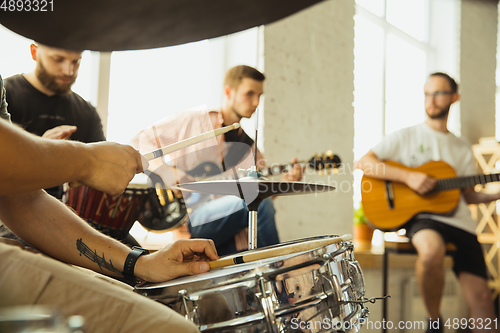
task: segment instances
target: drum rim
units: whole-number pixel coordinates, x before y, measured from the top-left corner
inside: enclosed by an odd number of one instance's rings
[[[328,253],[328,248],[333,249],[341,249],[345,242],[341,242],[319,247],[314,249],[307,250],[281,256],[266,258],[266,259],[225,267],[217,268],[205,273],[188,276],[184,276],[165,282],[155,283],[143,282],[135,286],[134,291],[141,293],[150,292],[155,294],[159,291],[164,291],[168,288],[172,290],[172,293],[165,294],[161,292],[162,297],[176,296],[178,291],[184,289],[191,289],[200,284],[205,284],[209,287],[221,286],[230,284],[237,279],[238,281],[255,280],[256,276],[260,274],[265,275],[270,275],[279,269],[270,267],[273,264],[281,261],[303,256],[301,263],[311,262],[311,266],[314,260],[322,257],[322,255]],[[333,236],[317,236],[291,241],[295,243],[314,239],[325,239]],[[225,280],[221,283],[217,283],[221,278]],[[345,250],[339,253],[344,253]]]
[[[245,255],[245,254],[256,251],[262,251],[275,248],[281,247],[286,245],[290,245],[298,243],[305,242],[313,240],[320,240],[329,238],[333,238],[340,237],[339,235],[322,235],[320,236],[313,236],[284,242],[277,244],[270,245],[256,249],[257,250],[247,250],[234,254],[228,255],[221,257],[221,259],[232,258]]]

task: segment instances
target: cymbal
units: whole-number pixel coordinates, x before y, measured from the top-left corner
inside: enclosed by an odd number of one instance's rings
[[[272,181],[250,177],[246,177],[238,180],[226,180],[204,181],[174,185],[173,187],[185,191],[206,193],[220,195],[232,195],[240,197],[247,203],[253,202],[256,199],[264,199],[273,196],[278,196],[327,192],[335,190],[335,187],[322,184],[288,181]]]
[[[75,0],[53,1],[48,0],[43,7],[33,8],[29,11],[21,8],[23,2],[15,2],[15,10],[0,11],[0,23],[9,29],[23,36],[49,46],[75,50],[109,51],[146,49],[176,45],[221,36],[276,21],[317,3],[323,0],[254,0],[250,1],[226,0],[139,0]]]

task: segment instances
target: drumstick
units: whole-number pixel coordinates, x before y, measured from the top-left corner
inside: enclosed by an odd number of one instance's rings
[[[168,146],[163,147],[143,155],[148,161],[155,159],[170,153],[192,145],[223,134],[230,131],[234,129],[238,129],[241,125],[239,123],[235,123],[232,125],[228,126],[201,134],[191,138],[187,139],[181,141]]]
[[[238,123],[234,123],[233,125],[226,126],[222,128],[207,132],[191,138],[187,139],[181,141],[168,146],[163,147],[143,155],[146,160],[150,161],[157,158],[189,146],[206,140],[223,134],[232,130],[240,128],[242,126]],[[82,185],[80,182],[69,182],[69,187],[73,188]]]
[[[302,252],[326,246],[344,241],[352,240],[352,236],[348,234],[341,237],[334,237],[326,239],[314,240],[299,243],[273,247],[268,249],[244,252],[240,255],[232,255],[232,256],[208,262],[211,269],[229,266],[261,260],[279,256]]]

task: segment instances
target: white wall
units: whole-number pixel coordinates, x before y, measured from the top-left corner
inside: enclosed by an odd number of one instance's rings
[[[460,63],[461,103],[461,117],[462,135],[472,143],[477,143],[480,137],[495,136],[495,103],[496,83],[495,79],[498,20],[498,2],[494,0],[462,0],[461,16]]]
[[[278,228],[282,241],[317,235],[352,233],[352,184],[353,178],[352,173],[354,125],[353,114],[353,94],[354,0],[348,1],[326,1],[283,20],[266,26],[264,31],[266,83],[264,128],[266,157],[269,163],[285,163],[295,156],[301,159],[309,159],[313,154],[331,150],[340,157],[347,167],[337,175],[321,176],[307,174],[303,181],[319,181],[339,186],[335,192],[318,194],[303,194],[275,199]]]

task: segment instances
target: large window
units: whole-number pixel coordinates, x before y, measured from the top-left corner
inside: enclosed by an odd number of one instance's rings
[[[223,94],[223,79],[225,71],[234,65],[245,64],[259,68],[259,52],[258,48],[259,28],[254,28],[228,36],[176,46],[148,50],[112,52],[111,59],[107,136],[108,140],[124,143],[128,143],[136,133],[171,114],[192,108],[220,108]]]
[[[208,40],[179,46],[140,51],[113,52],[111,58],[110,87],[109,92],[108,127],[107,138],[112,141],[127,143],[135,133],[151,125],[170,114],[201,105],[207,105],[210,101],[210,86],[216,84],[211,80],[210,69],[210,46]]]
[[[429,70],[429,59],[433,53],[428,43],[428,1],[398,0],[357,0],[355,22],[355,125],[354,155],[356,161],[384,136],[402,128],[420,123],[425,119],[425,111],[423,107],[423,85]],[[361,199],[359,188],[361,172],[355,171],[355,206]]]
[[[355,159],[360,158],[373,144],[381,139],[382,135],[389,134],[401,128],[416,124],[424,120],[423,99],[422,87],[428,72],[428,54],[432,51],[426,42],[427,31],[426,27],[427,17],[427,1],[387,1],[357,0],[355,22]]]
[[[216,108],[221,106],[222,96],[223,77],[226,70],[235,65],[245,64],[261,69],[263,63],[262,34],[262,28],[254,28],[227,36],[176,46],[146,50],[113,52],[106,68],[102,68],[99,52],[84,51],[78,77],[72,89],[98,108],[107,131],[106,136],[109,141],[128,143],[133,136],[142,129],[151,125],[170,114],[191,108],[202,107]],[[33,41],[14,33],[0,25],[0,38],[3,48],[9,52],[0,52],[0,74],[4,79],[15,74],[30,72],[34,69],[35,64],[30,55],[30,45]],[[254,119],[242,121],[242,125],[251,136],[254,131]],[[98,100],[106,100],[101,111]]]

